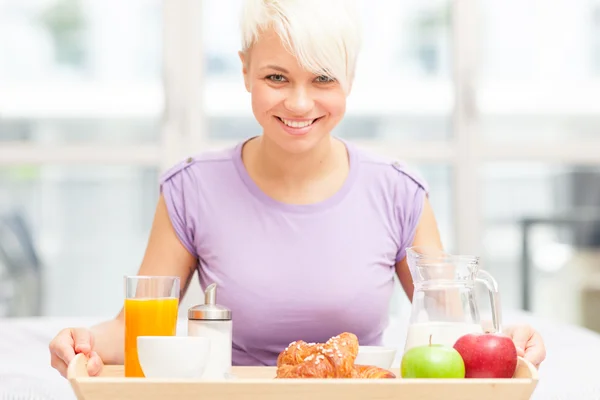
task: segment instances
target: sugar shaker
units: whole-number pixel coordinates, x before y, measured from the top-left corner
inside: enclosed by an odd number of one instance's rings
[[[210,338],[210,347],[209,358],[202,378],[216,380],[224,379],[231,372],[232,360],[232,312],[227,308],[216,303],[217,293],[217,284],[213,283],[206,288],[205,293],[205,303],[191,307],[188,311],[188,336],[200,336]]]

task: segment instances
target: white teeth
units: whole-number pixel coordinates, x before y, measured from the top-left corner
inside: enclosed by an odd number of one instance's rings
[[[281,118],[282,122],[286,125],[295,128],[302,128],[306,127],[310,125],[314,122],[314,120],[306,121],[294,121],[288,120]]]

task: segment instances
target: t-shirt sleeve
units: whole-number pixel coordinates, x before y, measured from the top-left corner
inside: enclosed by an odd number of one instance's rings
[[[425,200],[429,193],[429,188],[427,182],[417,173],[411,170],[406,165],[396,162],[391,165],[398,173],[398,180],[396,188],[396,211],[400,229],[399,238],[399,248],[396,257],[396,262],[403,260],[406,255],[406,249],[412,246],[416,231],[423,209]]]
[[[196,231],[198,224],[196,211],[198,207],[195,207],[197,193],[195,189],[197,187],[194,183],[196,179],[190,167],[194,161],[189,159],[176,165],[164,173],[160,178],[160,191],[164,198],[168,212],[169,217],[175,231],[180,241],[183,245],[193,256],[197,258],[198,254],[195,243]]]

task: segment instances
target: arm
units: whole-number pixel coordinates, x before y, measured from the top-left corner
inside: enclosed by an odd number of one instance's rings
[[[425,292],[423,301],[446,318],[451,315],[460,319],[464,314],[463,304],[461,296],[461,290],[447,288],[440,290],[429,290]],[[423,209],[415,234],[412,245],[426,247],[436,250],[444,251],[434,213],[428,198],[425,198]],[[396,272],[402,286],[410,301],[412,302],[414,289],[412,277],[407,262],[407,257],[396,264]],[[454,266],[450,264],[446,264],[444,269],[438,272],[437,278],[454,279],[455,273]]]
[[[158,202],[147,246],[138,275],[170,275],[179,276],[182,283],[180,298],[184,297],[193,274],[196,263],[196,259],[182,244],[176,234],[169,217],[164,198],[161,194]],[[124,318],[124,310],[122,309],[115,319],[107,321],[92,327],[95,342],[93,347],[105,364],[123,364]]]
[[[425,197],[423,209],[415,234],[412,245],[415,246],[421,246],[435,248],[443,251],[443,246],[441,240],[437,224],[429,199]],[[413,281],[408,267],[407,258],[405,257],[396,264],[396,273],[402,286],[410,301],[412,301],[413,293]]]

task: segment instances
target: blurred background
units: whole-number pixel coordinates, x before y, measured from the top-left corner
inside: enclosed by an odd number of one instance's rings
[[[362,0],[365,42],[346,118],[335,133],[365,147],[407,161],[426,178],[447,250],[481,255],[483,267],[499,281],[504,307],[532,312],[600,331],[600,290],[600,0],[403,0],[394,2]],[[136,273],[142,258],[158,194],[158,177],[168,166],[193,153],[226,146],[260,132],[243,85],[237,52],[239,48],[238,15],[240,0],[0,0],[0,316],[112,316],[120,309],[123,298],[122,275]],[[406,313],[406,297],[398,290],[390,312]],[[201,301],[197,280],[186,299],[187,306]]]

